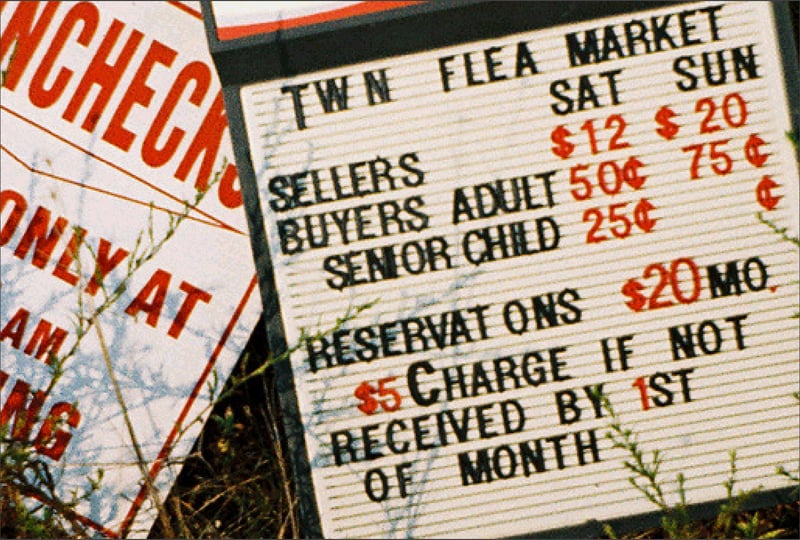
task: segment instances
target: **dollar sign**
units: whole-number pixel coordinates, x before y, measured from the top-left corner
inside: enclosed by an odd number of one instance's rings
[[[368,415],[370,415],[374,413],[378,407],[378,402],[372,396],[377,390],[366,382],[362,382],[354,391],[354,396],[364,402],[358,405],[359,410]]]
[[[650,232],[654,227],[657,220],[653,219],[649,216],[649,211],[656,208],[646,199],[644,197],[636,206],[634,210],[634,220],[638,227],[645,233]]]
[[[565,139],[573,134],[563,125],[560,125],[551,132],[551,141],[558,146],[552,146],[552,152],[557,156],[563,159],[565,159],[571,155],[575,146],[570,142]]]
[[[755,134],[751,134],[744,146],[745,156],[749,163],[758,168],[762,167],[765,163],[768,157],[768,154],[761,154],[760,147],[766,142]]]
[[[635,279],[631,279],[624,284],[621,291],[625,296],[631,299],[625,303],[632,310],[637,312],[642,310],[646,302],[646,297],[639,292],[645,287]]]
[[[655,115],[655,120],[661,127],[657,128],[656,132],[665,139],[670,140],[675,137],[679,130],[679,126],[670,120],[677,115],[672,109],[667,106],[662,106]]]

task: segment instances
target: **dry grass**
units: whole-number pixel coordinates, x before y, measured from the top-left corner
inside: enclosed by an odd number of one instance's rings
[[[173,529],[178,536],[185,538],[296,538],[300,536],[299,524],[283,441],[282,428],[274,389],[272,368],[268,368],[264,374],[232,387],[230,381],[223,392],[230,395],[217,403],[167,500],[166,506]],[[241,379],[268,359],[263,331],[263,324],[259,324],[246,348],[231,380]],[[149,537],[165,538],[164,529],[157,522]]]
[[[693,533],[690,537],[701,539],[724,538],[766,538],[795,539],[800,538],[800,532],[798,526],[800,502],[779,504],[775,506],[746,512],[739,512],[734,515],[730,533],[725,535],[716,518],[697,521],[690,524]],[[660,539],[667,537],[663,528],[659,527],[625,534],[618,535],[620,539],[635,540]]]

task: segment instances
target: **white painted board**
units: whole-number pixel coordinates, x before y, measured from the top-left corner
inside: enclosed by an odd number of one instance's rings
[[[626,453],[607,440],[610,418],[591,391],[601,389],[625,427],[634,429],[644,450],[663,452],[662,479],[674,504],[677,472],[684,472],[689,503],[723,499],[731,451],[736,450],[737,487],[775,489],[788,486],[775,467],[797,468],[798,444],[798,307],[798,249],[760,220],[759,215],[795,238],[798,233],[798,168],[776,31],[769,3],[730,2],[679,5],[554,27],[243,86],[240,94],[287,344],[299,346],[290,359],[323,535],[337,537],[496,537],[547,531],[640,514],[656,509],[627,482]],[[336,319],[373,301],[375,305],[340,326]]]
[[[191,209],[161,250],[131,276],[122,295],[97,319],[143,458],[142,464],[162,497],[166,496],[209,411],[210,399],[220,391],[260,315],[255,273],[219,84],[205,42],[199,4],[151,2],[7,3],[2,6],[2,224],[1,396],[3,423],[11,438],[38,438],[34,457],[44,460],[58,479],[57,496],[69,501],[72,489],[82,493],[101,468],[105,472],[99,490],[76,508],[82,522],[101,534],[145,536],[155,517],[152,499],[145,495],[143,478],[94,326],[63,365],[64,373],[41,404],[37,398],[54,377],[49,355],[64,356],[77,343],[77,316],[87,315],[124,281],[128,267],[164,236],[200,187],[211,186],[199,206]],[[83,244],[74,258],[74,237],[82,231]],[[91,280],[101,274],[105,291]],[[50,425],[54,439],[45,438]]]

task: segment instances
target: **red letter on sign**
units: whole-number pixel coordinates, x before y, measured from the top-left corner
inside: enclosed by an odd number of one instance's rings
[[[51,332],[52,323],[42,318],[37,325],[29,341],[24,350],[25,354],[34,356],[36,359],[41,360],[45,353],[48,353],[46,363],[49,365],[56,356],[67,336],[67,332],[58,326]]]
[[[190,103],[199,107],[209,88],[211,80],[211,72],[207,65],[199,61],[195,61],[188,64],[182,69],[169,91],[150,128],[142,144],[142,158],[145,163],[153,167],[160,167],[166,163],[172,158],[185,134],[184,130],[176,127],[172,129],[166,141],[160,149],[156,147],[159,139],[179,100],[188,84],[193,81],[194,87],[188,99]]]
[[[37,419],[37,416],[45,400],[45,391],[35,391],[29,407],[27,403],[30,385],[21,380],[17,380],[16,384],[7,398],[5,403],[0,411],[0,426],[7,426],[13,415],[14,420],[11,426],[10,433],[11,438],[19,440],[27,438],[33,426]]]
[[[0,39],[0,61],[4,60],[8,51],[13,51],[11,61],[4,75],[3,85],[13,91],[20,79],[32,57],[53,17],[58,6],[58,2],[48,2],[34,27],[34,18],[41,4],[37,2],[21,2],[16,5],[16,9]],[[12,44],[16,42],[18,47],[12,49]]]
[[[238,180],[238,172],[236,168],[233,164],[228,164],[220,181],[219,192],[219,198],[221,203],[228,208],[236,208],[242,205],[243,201],[241,191],[241,189],[236,189],[235,185]]]
[[[119,265],[129,252],[122,248],[118,248],[109,259],[109,254],[111,247],[111,243],[104,238],[101,238],[95,260],[95,270],[92,275],[91,279],[85,288],[85,292],[94,296],[102,285],[105,278],[115,267]]]
[[[210,302],[212,295],[184,281],[180,286],[181,290],[188,293],[178,312],[173,322],[168,331],[169,336],[177,339],[179,336],[198,301],[206,303]]]
[[[147,312],[146,323],[152,327],[157,326],[159,316],[164,303],[171,278],[171,274],[163,270],[159,269],[153,275],[141,291],[126,309],[125,312],[133,317],[140,311]],[[153,298],[152,302],[147,302],[148,297],[153,293]]]
[[[36,240],[36,245],[32,260],[32,264],[37,267],[42,269],[47,264],[56,245],[67,226],[68,222],[64,217],[58,217],[52,228],[48,233],[50,215],[50,211],[43,207],[39,207],[35,213],[14,253],[14,255],[21,259],[25,259],[32,244]]]
[[[38,107],[43,108],[49,107],[57,101],[65,90],[74,71],[62,67],[48,90],[44,87],[56,60],[77,22],[81,22],[82,27],[77,39],[78,43],[84,46],[88,46],[98,26],[99,14],[97,7],[87,2],[77,4],[70,9],[50,44],[49,48],[32,78],[28,92],[31,102]]]
[[[34,447],[37,452],[50,458],[57,461],[61,458],[72,435],[62,428],[54,429],[63,422],[73,428],[77,427],[81,417],[79,411],[74,408],[72,404],[65,402],[59,402],[53,405],[47,417],[42,425],[34,443]],[[63,415],[66,415],[66,420],[61,419]]]
[[[0,332],[0,342],[11,337],[11,344],[13,348],[19,349],[21,345],[22,341],[29,317],[30,312],[24,308],[20,308],[6,324]]]
[[[45,362],[49,364],[56,355],[68,335],[67,331],[57,326],[51,333],[52,323],[42,318],[34,330],[32,335],[25,348],[24,353],[37,359],[41,360],[45,353],[49,353]],[[23,308],[19,308],[12,318],[8,321],[0,332],[0,342],[11,338],[11,347],[20,349],[30,315],[29,311]]]
[[[64,250],[55,267],[52,274],[63,281],[71,285],[75,285],[79,280],[79,276],[70,271],[70,267],[75,259],[78,257],[80,246],[86,235],[86,230],[78,226],[76,226],[67,246]]]
[[[219,92],[188,149],[175,174],[176,179],[185,181],[190,171],[200,154],[204,154],[195,183],[195,188],[201,191],[205,190],[213,171],[213,167],[218,153],[222,138],[228,125],[221,91]]]
[[[24,197],[17,192],[12,190],[5,190],[0,193],[0,212],[4,209],[7,202],[13,202],[13,207],[7,219],[2,225],[2,229],[0,229],[0,246],[3,246],[10,241],[15,232],[17,227],[27,208],[27,202]]]
[[[82,124],[82,128],[89,132],[93,131],[121,78],[134,53],[143,37],[142,33],[137,30],[133,30],[115,64],[106,64],[105,61],[109,55],[124,27],[123,23],[116,19],[112,23],[105,37],[87,69],[62,117],[66,120],[72,122],[75,118],[94,84],[99,85],[101,89],[95,101]]]
[[[177,55],[176,51],[157,41],[153,41],[111,120],[102,138],[119,148],[128,152],[135,137],[134,133],[125,128],[123,124],[134,104],[139,104],[146,108],[150,103],[154,94],[154,90],[146,84],[147,79],[156,63],[170,67]]]

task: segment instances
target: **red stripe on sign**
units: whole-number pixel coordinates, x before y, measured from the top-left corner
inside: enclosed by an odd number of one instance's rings
[[[18,485],[14,487],[19,489],[25,497],[29,497],[54,508],[58,508],[58,511],[63,513],[69,519],[73,519],[88,527],[92,528],[110,538],[118,538],[119,534],[66,507],[62,504],[59,505],[55,500],[51,499],[42,493]],[[4,5],[0,2],[0,6]]]
[[[27,163],[21,158],[0,143],[0,150],[6,153],[12,159],[25,169],[35,174],[53,179],[62,182],[79,187],[79,188],[95,192],[138,205],[143,206],[167,213],[168,215],[179,216],[184,215],[183,212],[175,211],[161,206],[155,205],[149,201],[140,200],[107,190],[92,186],[64,177],[52,174],[34,167]],[[222,226],[216,223],[185,214],[185,219],[222,229],[227,230]]]
[[[210,357],[205,368],[183,408],[162,448],[150,469],[149,474],[151,481],[155,480],[171,451],[173,443],[182,429],[182,425],[201,390],[216,361],[243,311],[245,306],[257,284],[257,275],[254,275],[248,287],[241,298],[238,305]],[[120,528],[120,536],[126,537],[134,519],[147,495],[147,483],[143,484]]]
[[[33,126],[71,147],[76,149],[144,185],[160,194],[165,196],[175,201],[185,205],[185,201],[163,189],[158,187],[145,179],[98,155],[61,136],[40,124],[10,109],[3,105],[0,105],[0,110],[4,111]],[[229,231],[244,235],[244,232],[230,225],[208,213],[199,209],[194,205],[190,210],[212,221],[222,228]]]
[[[358,4],[311,15],[270,22],[230,26],[216,29],[219,40],[229,40],[257,34],[274,32],[280,30],[329,22],[346,18],[405,7],[411,5],[422,3],[422,0],[416,1],[389,1],[385,2],[371,1],[365,1]]]
[[[198,19],[202,20],[202,14],[189,6],[184,4],[177,0],[168,0],[168,4],[181,10]]]

